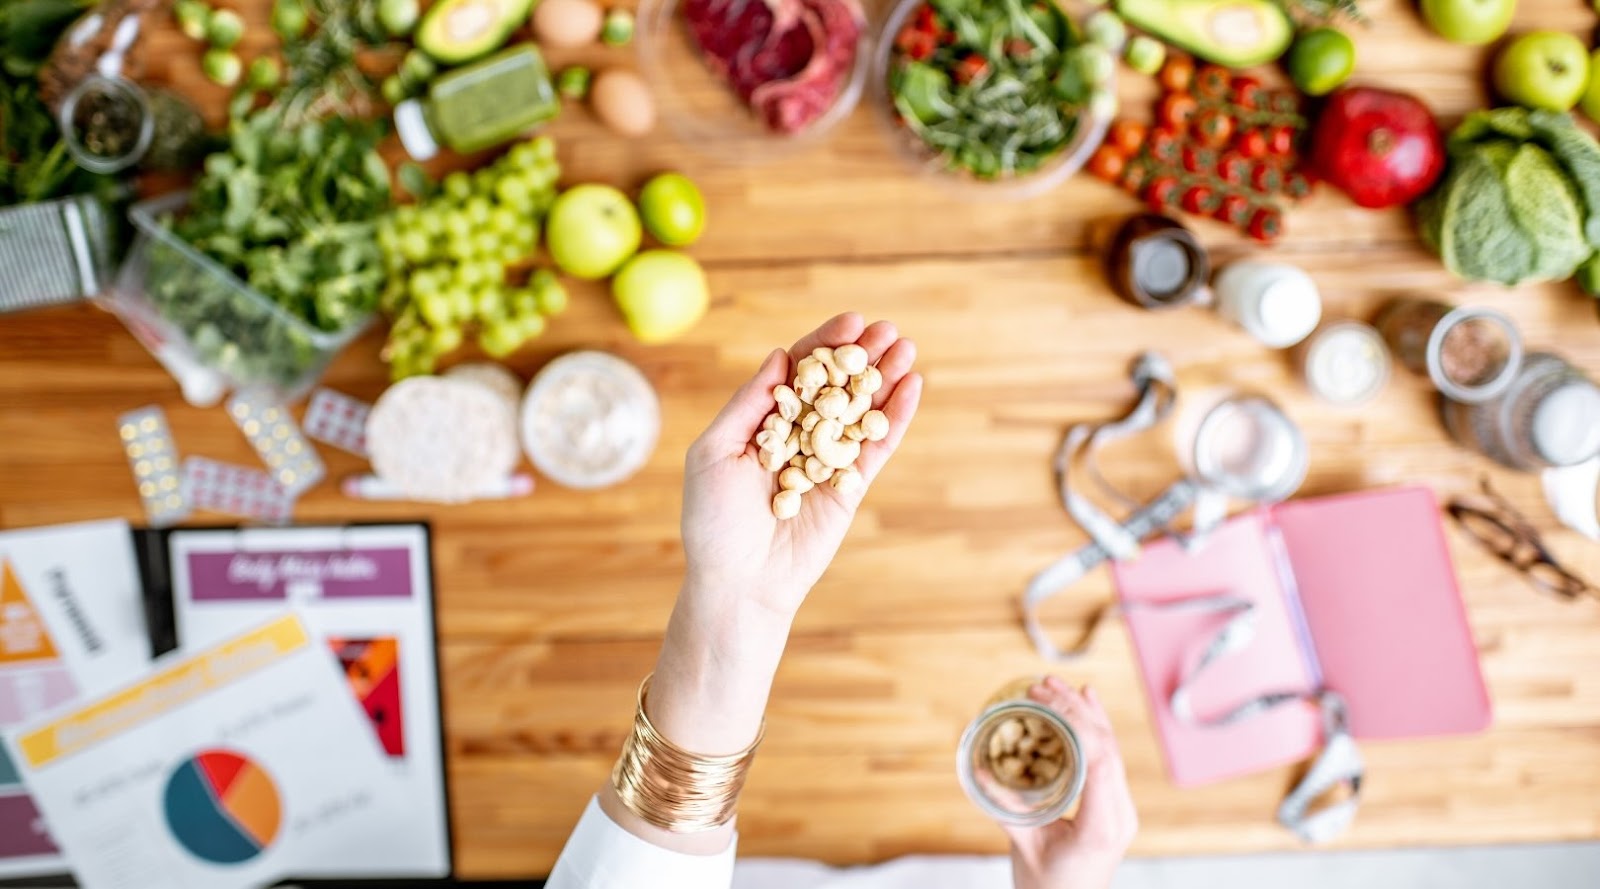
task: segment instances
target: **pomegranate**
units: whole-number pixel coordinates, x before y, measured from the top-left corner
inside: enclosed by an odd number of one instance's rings
[[[1343,191],[1359,206],[1377,209],[1407,204],[1429,191],[1442,173],[1446,162],[1443,137],[1428,107],[1411,95],[1381,89],[1356,87],[1337,90],[1329,99],[1316,124],[1312,139],[1312,166],[1321,178]]]

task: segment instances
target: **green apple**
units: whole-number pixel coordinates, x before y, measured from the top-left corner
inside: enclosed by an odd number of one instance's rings
[[[1571,33],[1552,31],[1535,31],[1518,37],[1502,50],[1494,65],[1494,81],[1497,91],[1510,102],[1527,107],[1562,112],[1570,110],[1584,94],[1589,82],[1589,53],[1583,42]]]
[[[596,280],[612,274],[637,252],[642,238],[641,222],[632,202],[621,191],[606,185],[588,184],[577,186],[562,193],[551,206],[546,222],[547,246],[553,260],[564,273],[584,280]]]
[[[679,173],[664,173],[652,178],[641,191],[639,203],[645,228],[658,242],[671,247],[685,247],[697,240],[703,232],[706,222],[706,211],[704,197],[693,181]]]
[[[1580,103],[1581,110],[1593,120],[1600,121],[1600,50],[1596,50],[1590,60],[1589,78],[1586,89]]]
[[[613,296],[630,329],[638,340],[645,343],[662,343],[675,338],[690,329],[705,313],[709,304],[709,289],[704,271],[694,259],[681,252],[657,249],[642,252],[627,262],[612,281]]]
[[[1516,6],[1516,0],[1422,0],[1421,7],[1424,18],[1432,29],[1447,40],[1464,45],[1482,45],[1498,39],[1509,28]]]

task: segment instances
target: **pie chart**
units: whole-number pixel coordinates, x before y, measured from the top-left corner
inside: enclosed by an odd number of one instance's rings
[[[167,781],[164,796],[164,812],[168,828],[183,848],[203,861],[221,865],[243,864],[259,856],[276,839],[281,823],[281,804],[278,792],[268,773],[251,759],[231,751],[209,749],[181,762]]]

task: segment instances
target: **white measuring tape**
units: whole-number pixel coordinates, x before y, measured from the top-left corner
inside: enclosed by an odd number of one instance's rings
[[[1130,507],[1138,505],[1104,479],[1092,457],[1101,445],[1137,434],[1162,422],[1172,411],[1177,396],[1170,363],[1150,352],[1137,360],[1131,375],[1140,395],[1135,407],[1121,419],[1099,424],[1078,424],[1069,429],[1056,460],[1060,493],[1067,512],[1089,533],[1091,543],[1051,564],[1032,579],[1023,596],[1024,627],[1041,657],[1068,662],[1087,653],[1097,629],[1107,617],[1128,609],[1156,613],[1215,614],[1228,620],[1207,642],[1193,665],[1185,668],[1167,703],[1178,722],[1204,728],[1234,725],[1289,704],[1312,702],[1319,706],[1324,720],[1324,744],[1307,773],[1279,806],[1277,820],[1307,842],[1323,842],[1346,830],[1357,810],[1364,764],[1347,728],[1345,703],[1330,690],[1268,692],[1253,697],[1218,715],[1202,716],[1194,711],[1190,692],[1214,663],[1249,646],[1255,639],[1257,609],[1253,602],[1226,592],[1159,602],[1108,604],[1095,615],[1079,643],[1064,651],[1046,633],[1037,614],[1041,605],[1108,559],[1126,560],[1138,555],[1141,540],[1161,531],[1171,533],[1170,524],[1188,508],[1196,508],[1194,532],[1182,539],[1187,547],[1197,547],[1223,517],[1226,498],[1215,485],[1194,477],[1180,480],[1147,505],[1138,507],[1120,523],[1071,488],[1070,475],[1081,451],[1087,473],[1105,494]],[[1279,567],[1288,593],[1293,596],[1293,577],[1286,564]],[[1320,806],[1319,799],[1341,788],[1347,796]],[[1277,488],[1281,479],[1264,487]]]

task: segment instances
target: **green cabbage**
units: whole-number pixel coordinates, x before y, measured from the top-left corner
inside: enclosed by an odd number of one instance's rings
[[[1449,169],[1439,186],[1417,205],[1421,238],[1440,255],[1448,269],[1466,279],[1514,285],[1579,277],[1586,289],[1596,293],[1600,286],[1600,145],[1567,115],[1513,107],[1471,114],[1448,139]]]

